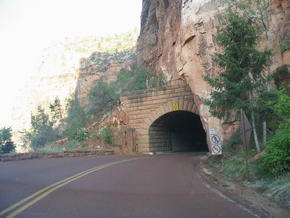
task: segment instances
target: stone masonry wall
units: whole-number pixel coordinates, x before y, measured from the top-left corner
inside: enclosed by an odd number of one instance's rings
[[[134,128],[136,131],[136,142],[137,152],[147,152],[167,150],[166,146],[166,142],[162,142],[158,141],[158,137],[155,137],[155,142],[150,141],[150,144],[156,145],[150,148],[149,143],[149,133],[149,129],[152,123],[161,116],[165,114],[173,111],[180,110],[192,112],[199,115],[199,111],[196,102],[200,101],[192,93],[190,88],[184,81],[180,80],[174,80],[169,84],[165,87],[138,91],[128,93],[121,97],[121,103],[122,113],[126,113],[128,122],[127,123],[127,128]],[[158,129],[154,129],[150,131],[158,131]],[[205,130],[207,128],[204,126]]]

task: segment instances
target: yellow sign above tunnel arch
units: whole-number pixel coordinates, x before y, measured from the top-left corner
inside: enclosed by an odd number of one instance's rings
[[[180,108],[178,103],[173,103],[172,106],[172,110],[175,111],[179,110]]]

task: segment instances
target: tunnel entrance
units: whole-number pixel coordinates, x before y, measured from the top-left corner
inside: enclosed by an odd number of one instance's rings
[[[206,138],[206,134],[204,130],[199,116],[191,112],[185,111],[174,111],[163,115],[153,122],[149,129],[149,148],[151,152],[169,151],[176,152],[193,152],[208,151],[207,141]]]

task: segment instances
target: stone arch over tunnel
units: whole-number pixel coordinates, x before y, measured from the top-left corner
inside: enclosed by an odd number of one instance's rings
[[[156,109],[146,116],[147,118],[144,119],[142,124],[137,130],[137,150],[140,152],[147,152],[170,151],[208,151],[209,149],[207,144],[206,127],[203,119],[199,116],[199,112],[198,108],[193,99],[189,100],[183,98],[179,98],[174,101],[170,101]],[[175,146],[178,141],[178,139],[184,134],[189,141],[197,142],[191,144],[190,149],[182,149],[182,147]],[[154,129],[159,130],[159,134],[153,134]],[[164,143],[166,136],[169,141],[166,141],[167,144]],[[200,132],[199,136],[196,136],[196,132]],[[178,120],[184,120],[182,122]],[[182,124],[187,123],[182,126]],[[201,134],[202,136],[198,138]]]
[[[152,136],[150,140],[149,134],[150,128],[154,122],[160,118],[166,118],[162,116],[170,113],[170,120],[177,120],[176,122],[166,121],[169,126],[178,126],[178,117],[186,116],[188,120],[195,119],[191,117],[196,117],[196,121],[194,126],[200,126],[199,130],[204,130],[208,134],[212,133],[208,130],[213,130],[213,128],[209,129],[209,117],[199,97],[193,93],[190,87],[182,80],[179,79],[170,81],[166,86],[157,88],[136,91],[124,94],[121,98],[121,106],[120,110],[126,114],[127,121],[126,128],[134,129],[135,132],[134,137],[134,148],[133,150],[139,153],[146,153],[161,150],[155,146],[152,146]],[[211,146],[209,136],[205,137],[209,146],[203,149],[211,150]],[[178,111],[190,113],[186,113],[171,113]],[[185,128],[185,133],[190,126],[190,125]],[[151,140],[151,146],[149,145]],[[167,146],[166,150],[168,150]]]
[[[206,133],[203,128],[200,118],[197,114],[187,111],[177,110],[179,111],[175,111],[169,112],[161,116],[154,121],[149,128],[149,150],[153,152],[169,151],[176,152],[191,152],[208,151]]]

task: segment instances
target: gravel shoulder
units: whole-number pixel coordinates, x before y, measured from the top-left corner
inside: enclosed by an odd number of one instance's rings
[[[221,173],[218,169],[211,165],[207,161],[208,156],[203,156],[200,160],[200,174],[202,181],[212,189],[215,190],[225,196],[228,197],[235,202],[243,207],[247,208],[259,217],[264,217],[283,218],[290,217],[290,211],[287,209],[280,206],[276,203],[265,197],[261,194],[253,189],[240,184],[232,180],[231,180]]]

